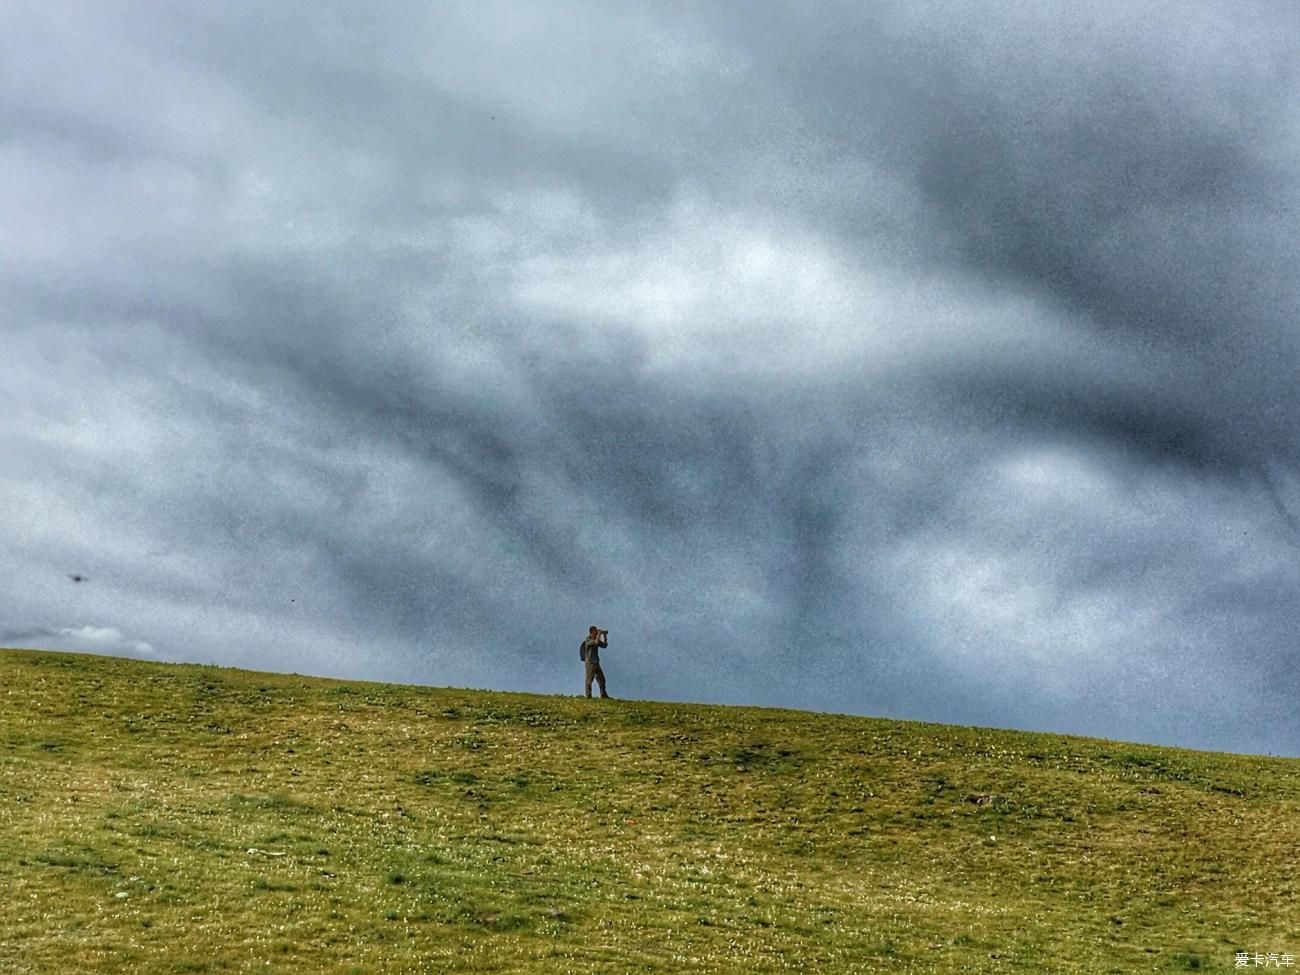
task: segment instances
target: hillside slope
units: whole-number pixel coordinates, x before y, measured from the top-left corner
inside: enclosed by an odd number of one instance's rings
[[[552,697],[370,684],[55,653],[0,651],[0,913],[0,972],[945,972],[1231,971],[1240,952],[1300,957],[1300,760],[1241,757],[1055,736],[783,711]]]

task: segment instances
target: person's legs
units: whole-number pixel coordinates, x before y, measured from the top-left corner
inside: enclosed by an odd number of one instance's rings
[[[592,660],[587,660],[585,666],[585,677],[584,692],[586,697],[592,697],[592,684],[593,678],[597,669],[596,665]]]
[[[606,683],[605,676],[601,667],[597,664],[594,669],[594,675],[599,688],[601,697],[606,698],[609,696],[606,691]]]

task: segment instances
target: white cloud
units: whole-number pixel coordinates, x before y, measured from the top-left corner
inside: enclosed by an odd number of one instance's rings
[[[1126,674],[1132,679],[1181,669],[1189,652],[1206,653],[1241,640],[1253,625],[1239,595],[1258,586],[1263,594],[1296,573],[1290,539],[1278,533],[1273,511],[1262,500],[1208,480],[1197,482],[1156,467],[1130,464],[1118,456],[1057,443],[1009,451],[970,471],[966,485],[934,523],[903,540],[889,565],[901,581],[897,589],[938,647],[945,647],[959,666],[1034,675],[1036,683],[1066,691],[1085,672]]]
[[[57,649],[72,652],[82,652],[156,659],[159,655],[155,648],[147,641],[131,637],[116,628],[86,624],[81,626],[50,628],[44,627],[0,632],[0,640],[6,645],[17,648]]]

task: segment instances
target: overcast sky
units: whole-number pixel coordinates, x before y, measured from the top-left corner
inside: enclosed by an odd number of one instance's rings
[[[6,1],[0,18],[0,642],[356,678],[559,693],[581,692],[577,645],[591,622],[612,631],[603,662],[615,697],[755,704],[1065,732],[1203,748],[1300,754],[1300,9],[1293,2],[723,3],[353,3]]]

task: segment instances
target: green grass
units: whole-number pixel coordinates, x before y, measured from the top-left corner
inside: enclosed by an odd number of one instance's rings
[[[1228,972],[1238,951],[1300,954],[1300,760],[1224,755],[1078,738],[784,711],[523,695],[370,684],[55,653],[0,651],[0,972],[495,972]]]

